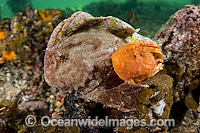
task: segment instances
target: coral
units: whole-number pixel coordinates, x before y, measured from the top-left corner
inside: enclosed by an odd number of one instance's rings
[[[129,43],[125,45],[122,46],[112,54],[112,63],[115,71],[120,78],[127,82],[132,82],[134,81],[139,82],[154,75],[160,70],[162,70],[162,68],[160,64],[161,63],[163,62],[162,58],[162,54],[157,45],[151,42],[139,41],[134,41],[136,42]]]
[[[166,24],[161,27],[158,31],[154,39],[157,43],[161,45],[162,51],[164,56],[164,60],[165,68],[167,69],[167,73],[172,76],[175,80],[175,84],[173,88],[174,90],[175,97],[175,101],[183,101],[186,93],[183,92],[188,92],[188,87],[190,86],[191,82],[197,78],[198,78],[200,71],[200,36],[200,6],[190,5],[188,5],[178,11],[173,15],[171,17]]]

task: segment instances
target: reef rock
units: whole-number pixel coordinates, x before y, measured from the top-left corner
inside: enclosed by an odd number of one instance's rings
[[[190,91],[188,89],[191,84],[194,80],[199,78],[200,67],[200,6],[190,5],[186,5],[185,7],[178,11],[173,15],[171,17],[166,24],[162,26],[155,36],[154,40],[161,46],[164,58],[165,69],[166,68],[167,69],[167,73],[173,77],[175,81],[174,80],[175,84],[173,88],[174,90],[175,101],[181,101],[183,100],[185,96],[185,92],[186,92]],[[187,89],[187,90],[183,91],[186,87]],[[197,88],[199,87],[194,87]]]

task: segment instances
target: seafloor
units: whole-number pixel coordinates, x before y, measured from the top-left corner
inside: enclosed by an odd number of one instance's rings
[[[43,127],[38,123],[33,127],[27,127],[24,121],[26,116],[30,114],[37,116],[38,121],[42,116],[47,115],[53,118],[74,118],[78,117],[83,118],[88,115],[94,116],[97,115],[101,116],[110,115],[121,116],[122,112],[109,108],[104,107],[103,104],[93,102],[85,101],[72,95],[67,96],[61,92],[50,87],[44,80],[44,63],[43,61],[46,47],[53,29],[64,19],[69,17],[74,11],[68,8],[65,10],[53,10],[55,9],[38,10],[27,7],[23,13],[21,12],[11,19],[7,18],[3,18],[0,22],[0,50],[1,54],[0,61],[0,132],[80,132],[103,132],[108,131],[113,132],[115,128],[85,127]],[[93,3],[84,7],[83,10],[90,13],[94,16],[115,16],[131,24],[135,29],[140,28],[139,34],[153,39],[156,33],[162,25],[166,23],[170,16],[174,14],[178,10],[182,8],[177,5],[171,5],[168,3],[138,3],[137,7],[133,8],[126,8],[116,3],[111,3],[100,2],[98,3]],[[188,109],[183,99],[193,93],[180,89],[177,96],[174,93],[174,105],[172,106],[170,118],[176,118],[176,127],[148,129],[138,129],[138,132],[142,131],[151,132],[159,131],[162,132],[200,132],[199,128],[200,122],[200,117],[199,94],[195,98],[198,106],[193,108]],[[192,79],[197,87],[194,90],[199,87],[199,74],[195,77],[197,80]],[[107,7],[116,7],[111,10],[107,10]]]

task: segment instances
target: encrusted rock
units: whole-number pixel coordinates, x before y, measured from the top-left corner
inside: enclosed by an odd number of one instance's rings
[[[200,6],[190,5],[186,5],[185,7],[178,11],[173,15],[171,17],[166,24],[162,26],[156,35],[154,39],[160,46],[161,44],[162,51],[164,55],[164,63],[168,73],[170,75],[174,78],[175,82],[174,89],[175,97],[175,101],[181,101],[183,100],[185,96],[183,90],[187,88],[187,90],[192,81],[198,78],[200,70],[200,15]]]

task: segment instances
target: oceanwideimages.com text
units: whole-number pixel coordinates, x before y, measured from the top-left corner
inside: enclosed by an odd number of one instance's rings
[[[99,119],[97,115],[93,120],[90,116],[86,119],[52,119],[48,116],[43,116],[40,121],[42,126],[46,127],[51,126],[58,126],[63,127],[61,126],[71,127],[75,125],[76,126],[84,127],[89,126],[109,127],[126,127],[130,129],[134,127],[141,127],[139,126],[145,127],[149,127],[158,126],[160,127],[165,126],[174,127],[175,125],[175,120],[173,119],[152,119],[149,121],[148,121],[145,119],[109,119],[106,115],[104,119]],[[35,116],[31,115],[28,115],[25,120],[25,124],[29,127],[33,127],[36,123],[36,119]]]

